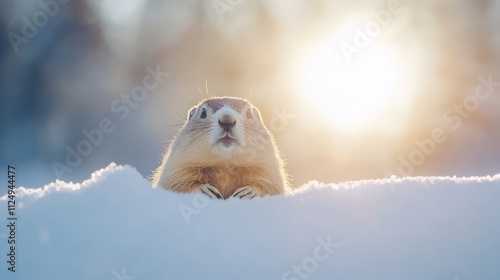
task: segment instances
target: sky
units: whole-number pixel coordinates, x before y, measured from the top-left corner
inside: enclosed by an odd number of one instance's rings
[[[60,1],[5,1],[0,4],[0,82],[1,105],[0,132],[0,166],[15,165],[20,171],[19,183],[27,187],[39,187],[55,180],[80,181],[111,162],[132,165],[146,178],[160,163],[163,152],[186,118],[187,110],[207,96],[229,95],[247,98],[260,109],[265,124],[275,137],[296,187],[310,181],[337,182],[362,179],[430,175],[457,176],[491,175],[499,172],[500,142],[500,1],[326,1],[284,0],[260,1],[146,1]],[[152,84],[145,84],[144,79],[152,79]]]

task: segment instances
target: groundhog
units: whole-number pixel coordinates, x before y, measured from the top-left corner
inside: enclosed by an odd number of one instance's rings
[[[199,191],[212,198],[223,199],[234,197],[247,199],[269,195],[287,194],[290,190],[288,179],[283,160],[278,150],[272,135],[263,123],[258,109],[245,99],[230,97],[214,97],[202,101],[190,109],[185,123],[173,140],[166,151],[161,164],[153,174],[153,187],[160,186],[168,190],[181,193],[189,193]]]

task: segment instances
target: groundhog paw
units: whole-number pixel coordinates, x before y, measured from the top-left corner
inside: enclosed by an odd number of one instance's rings
[[[214,187],[209,184],[203,184],[202,186],[201,184],[200,190],[202,193],[214,199],[223,199],[223,197],[220,193],[217,188]]]
[[[261,196],[261,192],[257,189],[255,187],[249,186],[243,186],[245,187],[238,188],[234,193],[232,196],[232,197],[236,197],[242,199],[251,199],[257,196]]]

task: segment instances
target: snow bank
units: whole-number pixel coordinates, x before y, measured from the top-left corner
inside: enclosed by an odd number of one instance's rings
[[[0,279],[136,279],[385,279],[498,279],[500,275],[500,176],[465,178],[438,177],[371,180],[324,185],[314,181],[300,188],[295,195],[284,197],[269,197],[247,201],[234,199],[223,201],[209,200],[199,194],[177,194],[153,188],[133,167],[111,165],[93,174],[91,179],[79,184],[56,182],[37,190],[21,188],[17,189],[16,254],[16,272],[8,272],[8,226],[0,227],[1,254]],[[7,196],[0,198],[1,223],[6,223]]]

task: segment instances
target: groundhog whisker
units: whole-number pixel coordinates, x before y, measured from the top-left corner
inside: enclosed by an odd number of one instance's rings
[[[172,129],[176,128],[176,129],[183,126],[183,124],[181,123],[179,124],[175,124],[163,127],[158,128],[158,130],[160,130],[162,132],[168,131]]]

